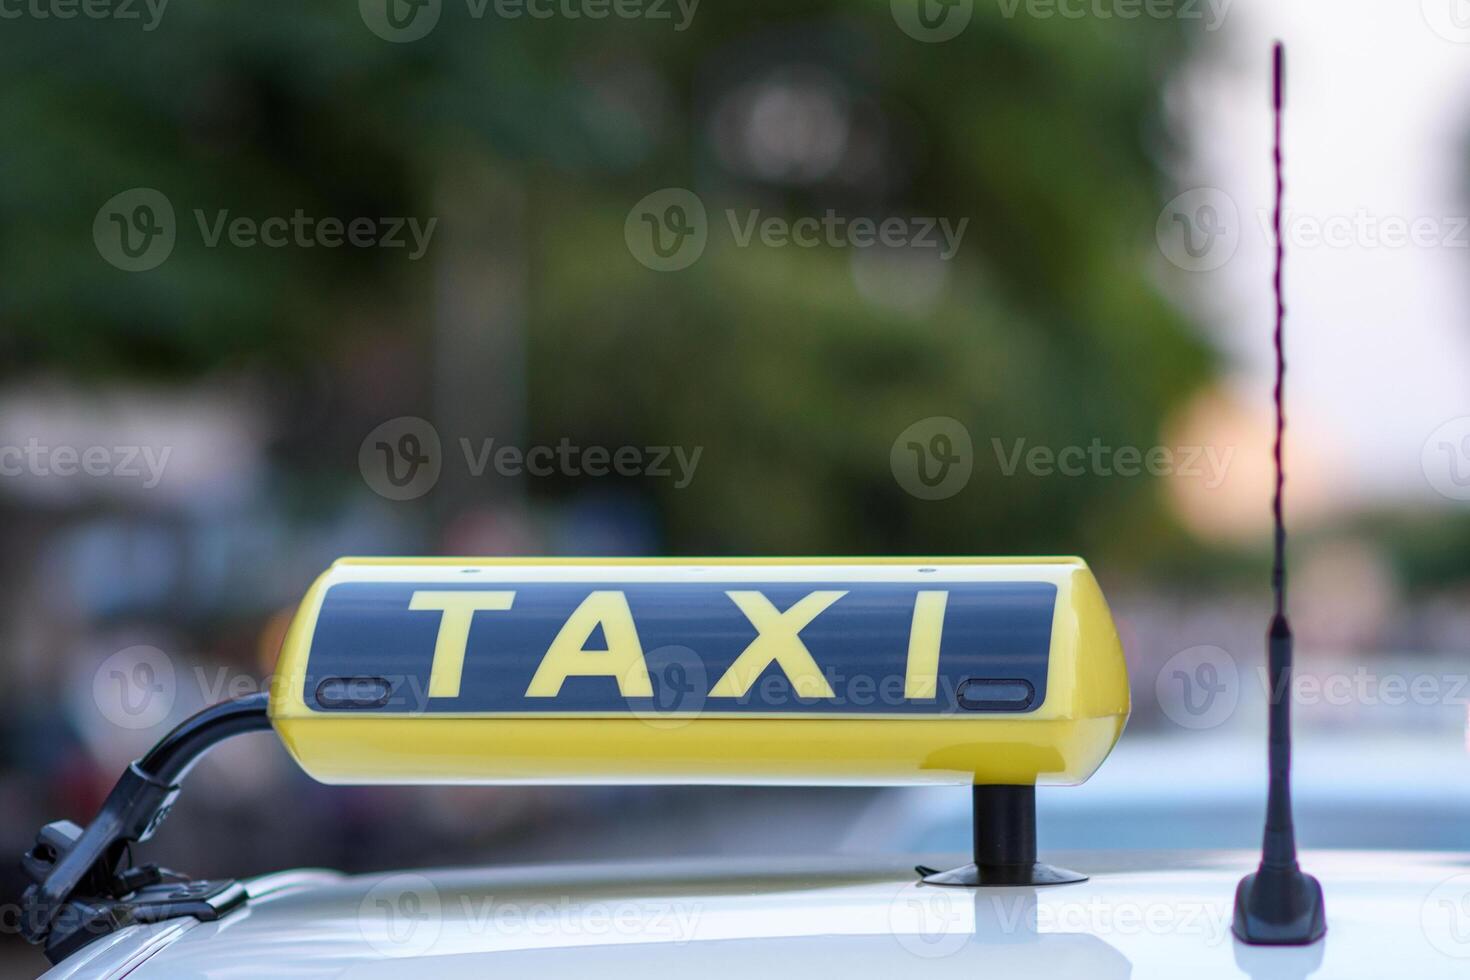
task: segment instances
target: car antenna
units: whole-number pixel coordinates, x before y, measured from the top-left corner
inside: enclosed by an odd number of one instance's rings
[[[1284,465],[1283,461],[1285,360],[1283,338],[1284,310],[1282,278],[1284,251],[1281,231],[1283,190],[1281,137],[1284,88],[1284,49],[1280,41],[1274,43],[1272,77],[1274,200],[1273,204],[1275,325],[1274,334],[1275,366],[1275,435],[1273,452],[1275,479],[1272,507],[1274,536],[1272,577],[1274,608],[1268,632],[1269,691],[1269,781],[1262,856],[1257,872],[1243,877],[1236,891],[1233,932],[1241,941],[1255,945],[1306,945],[1321,939],[1326,930],[1323,895],[1320,883],[1298,866],[1290,793],[1291,734],[1290,691],[1294,642],[1285,607],[1285,528],[1283,512]]]

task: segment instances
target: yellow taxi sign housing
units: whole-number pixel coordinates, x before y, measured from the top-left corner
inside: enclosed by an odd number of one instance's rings
[[[1079,558],[832,559],[342,559],[307,592],[284,641],[270,704],[271,722],[303,770],[327,783],[529,783],[1074,784],[1087,779],[1112,749],[1130,713],[1124,657],[1109,610],[1088,566]]]

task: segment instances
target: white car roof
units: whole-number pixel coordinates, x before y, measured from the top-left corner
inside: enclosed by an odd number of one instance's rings
[[[799,975],[858,977],[1234,977],[1464,977],[1470,974],[1470,858],[1460,855],[1394,852],[1308,852],[1302,862],[1325,888],[1329,930],[1325,941],[1306,948],[1253,948],[1235,942],[1229,932],[1234,885],[1257,861],[1249,852],[1084,852],[1043,857],[1093,876],[1085,883],[1039,888],[959,889],[920,885],[908,864],[898,860],[734,861],[662,862],[656,865],[566,865],[410,872],[349,877],[299,872],[253,880],[249,905],[213,924],[182,919],[127,929],[91,944],[47,975],[53,977],[377,977],[589,976],[611,977]],[[925,863],[941,866],[966,863],[954,856]]]

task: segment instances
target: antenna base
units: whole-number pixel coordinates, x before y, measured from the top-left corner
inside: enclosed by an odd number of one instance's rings
[[[1280,869],[1267,868],[1263,865],[1256,873],[1245,876],[1237,888],[1232,931],[1240,941],[1253,945],[1308,945],[1321,939],[1326,933],[1325,911],[1322,889],[1318,880],[1295,867]]]

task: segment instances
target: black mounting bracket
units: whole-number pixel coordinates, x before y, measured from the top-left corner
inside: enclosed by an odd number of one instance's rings
[[[206,708],[177,726],[142,759],[131,764],[109,794],[96,817],[84,830],[68,820],[45,825],[21,865],[33,882],[23,893],[20,932],[30,942],[43,945],[47,957],[55,964],[89,941],[126,926],[188,915],[204,920],[213,920],[246,900],[245,888],[231,879],[194,881],[154,864],[130,867],[130,844],[149,839],[169,812],[186,772],[210,747],[235,734],[269,728],[268,695],[260,694],[225,702]]]
[[[944,872],[924,867],[915,868],[925,884],[972,887],[1051,885],[1086,881],[1087,875],[1037,862],[1035,787],[1030,785],[975,785],[972,790],[973,849],[975,861],[968,865]]]

